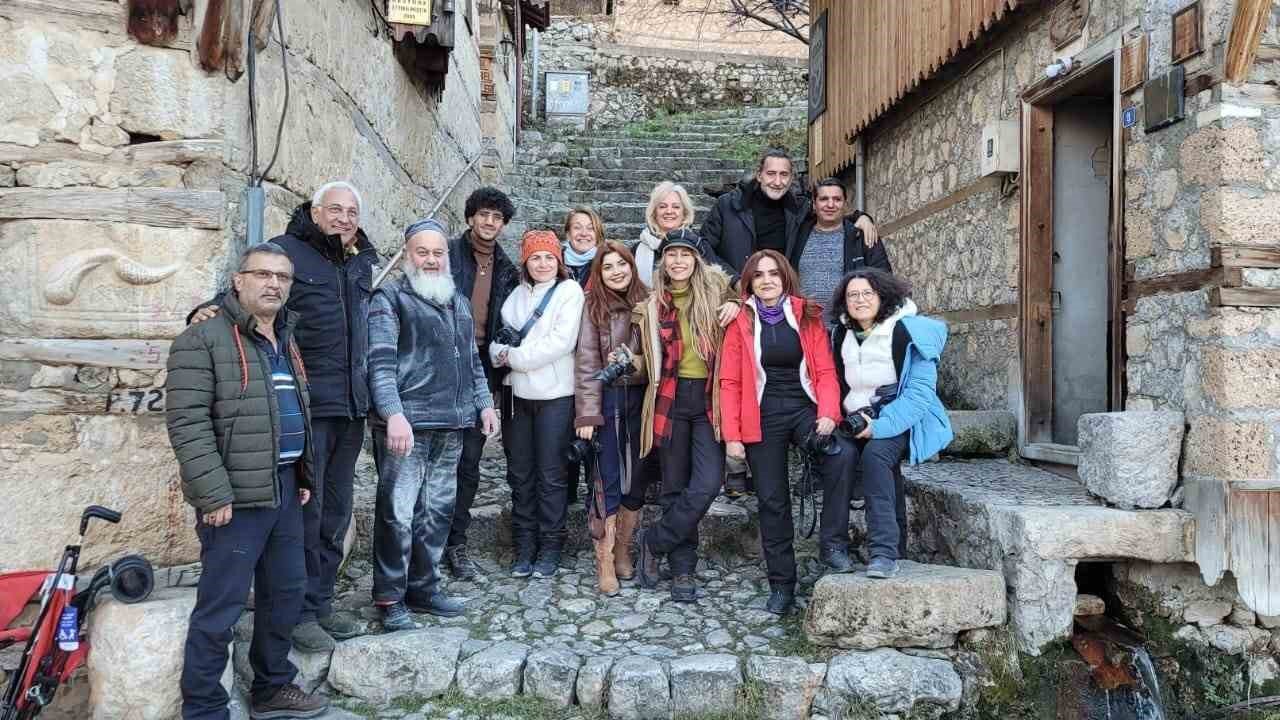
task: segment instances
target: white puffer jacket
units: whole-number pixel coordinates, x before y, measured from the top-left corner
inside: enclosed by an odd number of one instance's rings
[[[507,351],[507,364],[511,369],[504,382],[511,387],[516,397],[532,400],[548,400],[574,395],[574,355],[585,298],[582,288],[573,280],[560,282],[542,315],[530,329],[519,347],[511,347],[495,343],[490,344],[490,355],[495,364],[502,351]],[[502,306],[501,315],[504,324],[516,330],[521,328],[539,305],[543,297],[555,284],[553,280],[533,285],[521,283],[509,296]]]

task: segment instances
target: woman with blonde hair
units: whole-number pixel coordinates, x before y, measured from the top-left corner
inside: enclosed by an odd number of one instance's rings
[[[564,240],[562,244],[565,265],[578,283],[585,288],[592,263],[605,239],[605,231],[604,224],[599,214],[593,209],[587,206],[576,206],[567,213],[564,226]]]
[[[694,217],[694,209],[689,195],[684,187],[671,181],[665,181],[656,185],[651,193],[645,215],[646,227],[635,244],[631,247],[639,269],[641,282],[647,287],[652,287],[654,270],[659,260],[659,249],[667,234],[673,230],[692,227]]]
[[[647,372],[648,382],[642,410],[641,453],[646,456],[656,446],[661,460],[663,513],[659,522],[638,534],[640,583],[650,589],[658,583],[657,556],[666,554],[673,574],[672,601],[695,602],[697,591],[693,576],[697,560],[698,525],[720,490],[725,452],[719,434],[719,390],[717,357],[725,327],[740,311],[740,300],[732,292],[727,275],[704,260],[700,250],[703,241],[691,230],[681,228],[668,233],[660,248],[660,265],[653,277],[654,288],[648,299],[636,309],[635,320],[639,327],[643,351],[636,364]]]

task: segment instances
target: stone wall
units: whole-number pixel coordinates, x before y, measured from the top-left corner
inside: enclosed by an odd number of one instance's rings
[[[806,100],[808,91],[804,76],[808,62],[764,55],[744,56],[724,53],[630,45],[630,34],[611,32],[611,18],[605,15],[586,18],[556,17],[540,39],[538,117],[545,117],[545,72],[581,70],[590,71],[590,104],[586,122],[592,127],[605,127],[648,118],[660,112],[688,112],[745,105],[777,106]],[[526,89],[531,92],[532,56],[526,55]]]
[[[737,18],[718,12],[729,8],[729,0],[717,0],[686,3],[684,8],[663,0],[615,0],[615,14],[612,20],[612,31],[616,39],[622,39],[630,45],[660,49],[675,49],[770,57],[783,57],[808,60],[808,47],[794,38],[749,21],[738,22]],[[807,25],[807,20],[801,17],[800,25]]]
[[[242,198],[249,161],[248,78],[203,72],[194,61],[192,18],[181,18],[179,35],[166,47],[141,46],[125,34],[126,5],[112,0],[86,0],[73,10],[67,2],[28,2],[21,11],[0,8],[0,55],[0,280],[7,289],[0,304],[0,494],[6,501],[0,509],[0,569],[48,565],[74,533],[75,521],[85,504],[103,504],[126,511],[119,527],[95,527],[83,560],[89,567],[126,549],[143,552],[158,565],[195,561],[198,550],[163,424],[163,368],[169,340],[183,329],[186,312],[225,284],[227,269],[243,246]],[[456,43],[442,94],[431,92],[393,56],[393,45],[366,2],[286,0],[283,4],[288,51],[289,107],[278,157],[267,178],[267,236],[282,232],[293,208],[326,179],[347,178],[364,192],[362,225],[381,250],[393,250],[406,223],[424,213],[482,145],[479,46],[464,18],[455,14]],[[258,56],[259,158],[263,167],[275,149],[275,132],[284,93],[278,41]],[[458,226],[464,198],[482,182],[479,169],[470,172],[443,208],[443,217]],[[492,178],[511,160],[511,137],[497,138],[508,159],[489,163]],[[497,84],[509,99],[511,73],[497,73]],[[509,132],[510,123],[494,123],[492,133]]]

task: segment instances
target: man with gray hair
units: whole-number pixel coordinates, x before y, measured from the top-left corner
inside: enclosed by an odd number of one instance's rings
[[[377,253],[360,226],[363,204],[358,190],[348,181],[332,181],[318,187],[311,200],[295,208],[286,232],[272,239],[291,259],[296,277],[287,307],[299,315],[296,338],[314,389],[312,404],[315,472],[314,497],[304,510],[307,586],[301,616],[292,637],[297,648],[311,652],[333,650],[334,638],[347,639],[363,632],[365,623],[332,611],[334,586],[352,511],[355,464],[362,445],[369,398],[367,379],[367,317]],[[193,323],[214,316],[219,300],[193,314]]]
[[[402,275],[385,283],[374,293],[369,314],[369,379],[375,413],[371,421],[379,478],[375,509],[373,602],[381,611],[385,631],[419,628],[410,611],[455,617],[463,612],[462,604],[439,591],[439,569],[454,512],[457,471],[464,429],[480,426],[487,436],[497,431],[498,420],[475,340],[474,321],[469,300],[457,291],[449,267],[449,249],[444,226],[433,218],[415,222],[406,229]]]
[[[183,719],[227,718],[228,694],[219,682],[228,661],[228,647],[253,583],[256,608],[249,657],[253,671],[251,716],[255,718],[314,717],[325,712],[329,703],[321,696],[306,693],[294,683],[298,670],[289,662],[290,636],[299,614],[306,583],[303,547],[303,510],[312,495],[314,462],[308,375],[294,339],[299,316],[285,308],[296,270],[284,250],[269,241],[246,250],[218,316],[191,326],[174,340],[167,362],[166,425],[178,461],[184,498],[195,508],[203,569],[187,630],[181,684]]]

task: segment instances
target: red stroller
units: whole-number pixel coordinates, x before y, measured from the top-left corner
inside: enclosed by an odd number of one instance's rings
[[[98,571],[83,590],[76,592],[76,574],[79,555],[90,520],[99,519],[115,524],[121,520],[121,513],[99,506],[88,506],[81,516],[79,543],[66,547],[56,571],[25,571],[0,574],[0,628],[5,628],[17,618],[31,597],[39,590],[42,600],[39,615],[31,627],[0,629],[0,650],[16,642],[26,642],[20,663],[9,682],[0,705],[0,720],[28,720],[35,717],[52,701],[57,689],[86,658],[89,650],[88,643],[82,636],[84,622],[99,592],[109,586],[117,599],[127,603],[140,602],[149,595],[154,584],[152,568],[143,557],[135,555],[127,556]]]

